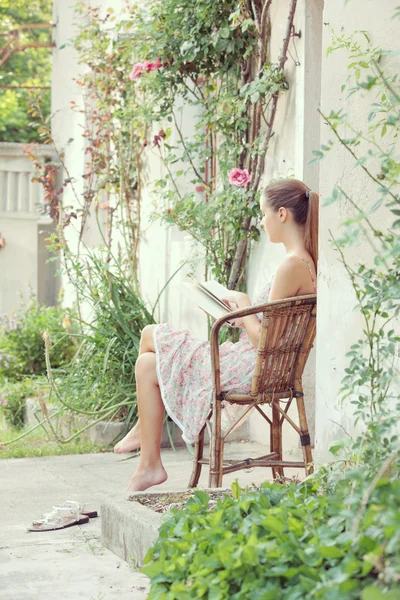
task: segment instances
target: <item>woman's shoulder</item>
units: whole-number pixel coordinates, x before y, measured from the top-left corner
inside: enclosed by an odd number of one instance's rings
[[[292,274],[296,272],[299,273],[303,273],[306,267],[309,270],[313,273],[315,271],[315,267],[314,262],[312,258],[309,254],[304,253],[304,255],[290,255],[286,257],[280,264],[277,270],[282,274]]]
[[[274,282],[271,294],[271,300],[295,296],[300,293],[312,293],[312,288],[308,291],[311,284],[315,289],[313,266],[311,257],[307,258],[295,255],[289,255],[279,265],[274,278]]]

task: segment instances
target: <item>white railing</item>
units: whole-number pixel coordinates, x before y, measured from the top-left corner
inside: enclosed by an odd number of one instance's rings
[[[43,200],[43,191],[42,187],[39,183],[31,181],[35,171],[35,168],[33,164],[23,151],[24,144],[14,143],[0,143],[0,218],[40,218],[39,207]],[[45,162],[52,159],[52,149],[45,145],[40,145],[35,147],[35,153],[39,160]]]
[[[0,313],[8,313],[17,306],[20,291],[27,298],[32,290],[40,302],[53,305],[57,300],[58,280],[55,276],[56,263],[49,263],[45,240],[54,230],[54,225],[47,216],[43,216],[39,206],[43,201],[43,189],[40,183],[31,181],[35,173],[35,166],[23,151],[23,145],[14,143],[0,143]],[[43,163],[52,158],[51,148],[41,145],[34,148],[39,161]]]

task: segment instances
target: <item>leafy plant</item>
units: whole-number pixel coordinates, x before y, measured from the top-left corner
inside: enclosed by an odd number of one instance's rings
[[[25,423],[25,403],[27,398],[36,394],[36,382],[28,377],[20,381],[0,381],[0,408],[5,416],[6,422],[13,427],[19,429],[23,427]]]
[[[0,90],[0,142],[20,142],[27,143],[40,141],[37,129],[39,125],[38,114],[32,113],[28,114],[31,100],[39,104],[43,115],[48,118],[50,114],[50,90],[45,88],[50,87],[51,69],[51,49],[47,47],[32,47],[36,44],[51,44],[51,30],[52,4],[51,0],[33,0],[27,4],[24,0],[2,0],[0,8],[0,30],[3,48],[11,42],[8,48],[8,52],[17,46],[10,33],[26,25],[48,25],[47,28],[36,27],[31,29],[22,29],[19,34],[19,43],[22,48],[26,45],[32,46],[20,51],[13,52],[0,68],[1,82],[4,88]],[[1,58],[7,55],[6,49]]]
[[[292,484],[284,490],[280,484],[264,484],[259,491],[241,491],[236,483],[233,487],[234,497],[224,496],[210,511],[208,493],[197,491],[194,498],[187,502],[183,511],[173,509],[161,526],[158,540],[146,558],[146,565],[143,570],[151,579],[150,600],[168,600],[195,598],[244,600],[250,598],[266,600],[298,600],[318,598],[329,600],[375,599],[384,598],[395,600],[400,595],[399,566],[400,534],[396,524],[400,516],[400,481],[381,480],[371,493],[367,507],[363,505],[360,495],[362,484],[354,491],[353,479],[350,475],[338,483],[333,491],[327,495],[321,475],[312,477],[298,485]],[[363,474],[359,471],[356,482],[361,483]],[[399,465],[397,456],[397,475]]]
[[[165,176],[155,182],[155,216],[168,224],[190,233],[203,253],[207,269],[224,284],[233,289],[243,284],[246,259],[250,241],[259,239],[259,231],[253,220],[259,213],[260,187],[266,154],[273,131],[278,99],[289,86],[283,74],[296,6],[296,2],[289,2],[287,28],[278,59],[274,63],[268,53],[271,26],[268,0],[238,3],[231,0],[216,3],[209,0],[193,1],[181,0],[151,1],[148,11],[134,10],[125,23],[124,39],[130,36],[134,39],[133,49],[136,60],[130,78],[136,82],[129,87],[139,91],[143,99],[144,119],[156,134],[146,139],[147,151],[159,156],[165,168]],[[182,103],[191,115],[192,131],[186,132],[181,128]],[[240,180],[233,178],[239,171],[242,176]]]
[[[135,364],[138,354],[141,331],[146,325],[156,322],[141,299],[135,282],[128,279],[121,262],[116,258],[111,266],[106,260],[107,250],[103,249],[79,260],[67,250],[65,256],[70,274],[72,278],[81,303],[85,308],[85,317],[80,320],[81,327],[77,337],[79,344],[74,358],[66,368],[55,369],[50,358],[52,377],[56,378],[58,400],[67,408],[95,416],[105,415],[109,418],[125,419],[127,428],[136,418]]]
[[[44,331],[48,331],[52,337],[53,345],[51,351],[51,359],[56,369],[69,362],[75,354],[76,348],[74,339],[64,327],[72,327],[68,311],[59,306],[53,307],[47,307],[40,304],[32,294],[27,304],[21,300],[19,308],[8,315],[0,316],[0,345],[1,349],[0,358],[0,382],[5,379],[12,381],[18,380],[25,376],[42,375],[46,374],[46,368],[44,352],[44,344],[42,336]]]

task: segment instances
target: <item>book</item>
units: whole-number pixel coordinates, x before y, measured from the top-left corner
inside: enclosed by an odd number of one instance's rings
[[[230,313],[232,310],[222,299],[225,294],[229,293],[229,290],[214,280],[210,280],[206,282],[198,282],[193,276],[189,275],[188,280],[184,282],[185,289],[188,291],[188,294],[197,305],[210,316],[217,319]]]

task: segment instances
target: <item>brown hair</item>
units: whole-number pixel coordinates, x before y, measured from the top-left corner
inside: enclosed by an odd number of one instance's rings
[[[319,196],[316,192],[312,192],[304,183],[296,179],[283,179],[271,183],[264,189],[263,196],[264,202],[276,211],[283,207],[291,211],[296,223],[304,228],[304,235],[305,247],[312,257],[317,267],[318,259],[318,229],[319,207]]]

